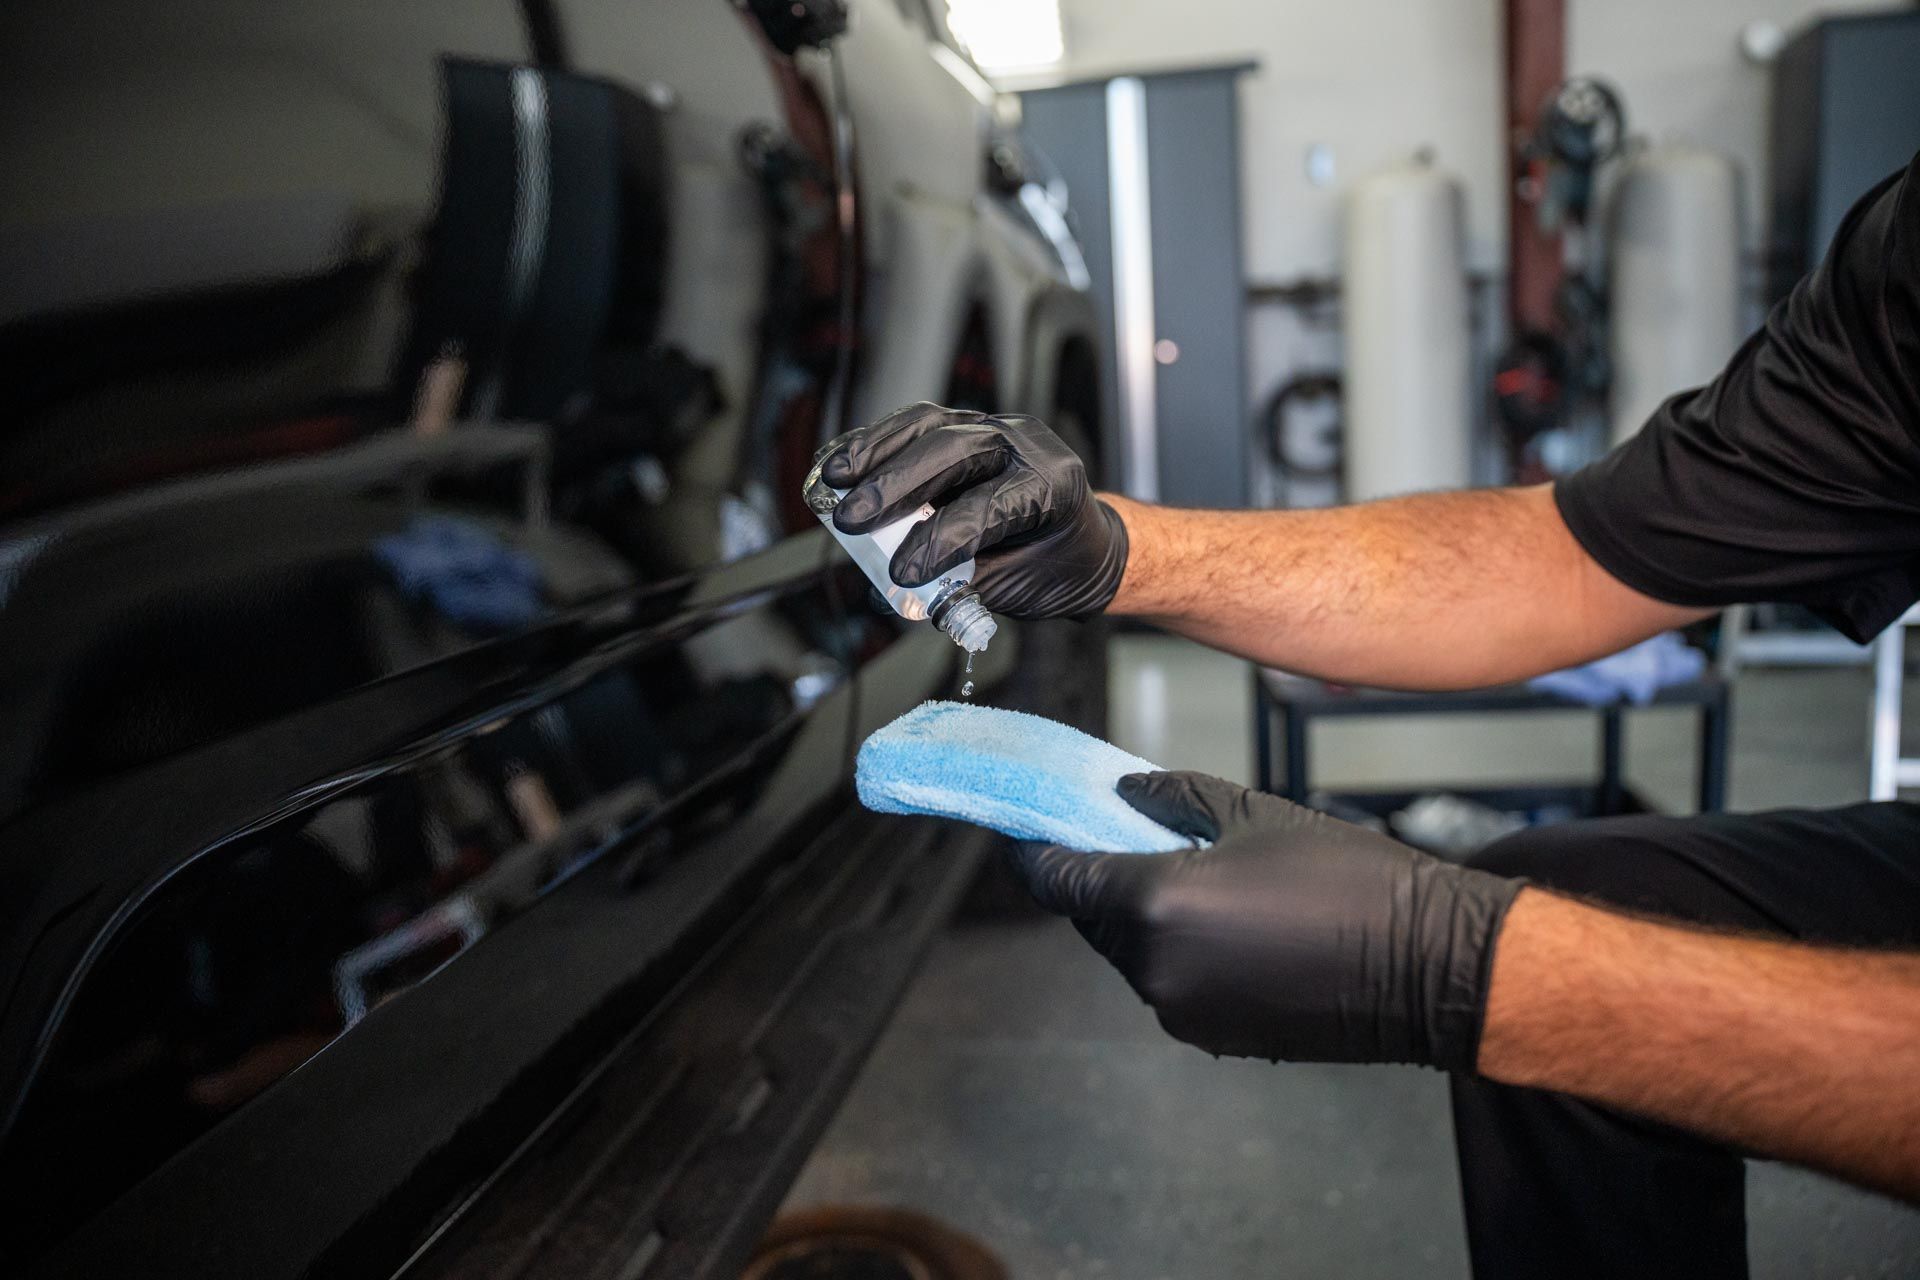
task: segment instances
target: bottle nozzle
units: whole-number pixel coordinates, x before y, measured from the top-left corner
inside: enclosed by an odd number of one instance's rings
[[[958,645],[970,653],[984,651],[997,631],[997,621],[972,590],[962,590],[940,601],[931,617],[935,624]]]

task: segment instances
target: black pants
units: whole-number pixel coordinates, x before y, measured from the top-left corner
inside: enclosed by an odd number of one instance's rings
[[[1453,1110],[1475,1280],[1515,1277],[1682,1277],[1707,1280],[1747,1275],[1743,1160],[1728,1148],[1561,1095],[1455,1076]],[[1920,805],[1887,803],[1841,809],[1689,818],[1627,817],[1531,829],[1497,843],[1474,859],[1477,865],[1579,896],[1680,920],[1829,943],[1920,948]]]

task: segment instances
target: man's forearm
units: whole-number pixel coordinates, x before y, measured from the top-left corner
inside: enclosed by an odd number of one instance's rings
[[[1528,889],[1513,902],[1498,941],[1478,1062],[1481,1074],[1499,1081],[1563,1092],[1658,1120],[1760,1154],[1804,1164],[1920,1202],[1920,956],[1831,949],[1702,931],[1632,918]]]
[[[1500,683],[1591,659],[1701,614],[1640,596],[1606,574],[1571,537],[1546,487],[1423,495],[1315,512],[1223,512],[1168,509],[1108,496],[1128,529],[1129,551],[1125,576],[1108,612],[1142,617],[1219,648],[1287,670],[1355,683],[1405,688],[1458,688]]]

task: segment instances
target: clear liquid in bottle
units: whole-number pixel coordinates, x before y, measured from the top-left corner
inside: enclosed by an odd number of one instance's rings
[[[897,614],[912,621],[929,620],[970,654],[985,649],[997,630],[997,623],[969,585],[976,566],[972,559],[956,565],[931,582],[918,587],[903,587],[890,579],[890,560],[912,526],[934,515],[933,505],[924,503],[916,512],[866,534],[846,535],[833,524],[833,512],[844,493],[825,484],[817,461],[808,478],[804,492],[807,504]]]

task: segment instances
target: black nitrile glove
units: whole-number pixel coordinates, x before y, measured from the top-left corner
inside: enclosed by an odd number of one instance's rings
[[[1475,1065],[1496,935],[1521,882],[1446,863],[1375,833],[1268,795],[1195,772],[1165,772],[1124,776],[1118,791],[1137,810],[1178,831],[1215,842],[1209,848],[1166,854],[1090,854],[1052,846],[1024,845],[1012,857],[1040,904],[1068,917],[1122,973],[1173,1036],[1216,1054],[1300,1061],[1414,1063],[1470,1072]]]
[[[1015,618],[1082,617],[1099,612],[1114,598],[1124,570],[1128,547],[1125,527],[1114,510],[1092,496],[1083,462],[1043,422],[1027,416],[997,417],[922,402],[839,437],[828,446],[821,473],[828,485],[848,491],[833,514],[836,527],[848,534],[866,533],[911,513],[924,502],[934,503],[937,513],[910,530],[890,561],[890,576],[903,587],[921,586],[969,558],[978,558],[973,585],[987,609]]]

